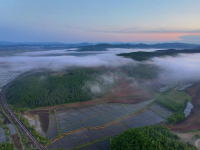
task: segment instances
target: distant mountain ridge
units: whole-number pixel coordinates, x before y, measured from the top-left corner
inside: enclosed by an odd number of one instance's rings
[[[85,47],[95,47],[110,48],[164,48],[168,49],[175,48],[199,48],[200,46],[200,45],[195,44],[179,43],[165,43],[149,44],[145,44],[141,43],[137,44],[113,44],[104,43],[95,45],[82,46]]]
[[[174,42],[176,43],[159,43],[153,44],[135,43],[122,43],[118,42],[112,43],[86,43],[88,42],[72,44],[68,43],[54,42],[14,42],[4,41],[0,41],[0,46],[60,46],[77,47],[95,47],[112,48],[193,48],[200,47],[200,45],[194,44],[180,43]]]
[[[143,49],[147,49],[151,48],[158,49],[195,49],[200,48],[200,45],[195,44],[179,43],[164,43],[150,44],[138,43],[140,44],[132,43],[81,43],[73,44],[54,42],[16,42],[0,41],[0,51],[6,51],[4,52],[13,51],[13,52],[20,51],[20,52],[27,51],[33,51],[52,50],[66,49],[73,48],[77,48],[79,52],[92,51],[106,51],[108,47],[109,48],[130,48],[135,49],[133,48]]]
[[[7,46],[5,45],[9,46],[7,45],[12,46],[16,45],[20,46],[18,45],[23,46],[21,45],[28,46],[59,46],[57,45],[64,46],[82,46],[91,45],[91,43],[85,43],[87,42],[83,43],[71,44],[67,43],[55,42],[14,42],[4,41],[0,41],[0,46]]]

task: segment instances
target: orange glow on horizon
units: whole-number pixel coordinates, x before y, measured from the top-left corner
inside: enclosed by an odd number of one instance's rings
[[[139,41],[159,41],[157,42],[162,41],[175,41],[173,40],[177,41],[182,40],[178,37],[189,35],[200,35],[200,33],[110,33],[106,35],[106,39],[108,41],[114,41],[119,42],[124,41],[128,42]],[[105,36],[105,35],[106,34],[102,35],[103,36]]]

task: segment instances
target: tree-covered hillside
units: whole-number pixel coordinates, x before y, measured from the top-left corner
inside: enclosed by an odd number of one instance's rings
[[[110,145],[110,150],[197,150],[197,148],[181,141],[179,137],[171,132],[169,129],[160,125],[156,126],[153,126],[141,127],[130,130],[128,130],[124,132],[117,137],[112,139]]]
[[[152,52],[145,52],[141,51],[137,52],[126,53],[118,54],[118,56],[123,56],[129,58],[131,58],[138,61],[143,61],[148,60],[154,57],[158,57],[171,56],[175,56],[179,54],[186,53],[190,54],[195,53],[200,53],[200,50],[198,49],[190,49],[180,50],[171,49],[167,50],[159,50]]]
[[[93,75],[99,71],[87,68],[82,69],[78,68],[80,69],[67,70],[69,71],[62,73],[52,73],[46,72],[34,73],[18,80],[13,82],[9,88],[7,90],[7,99],[8,103],[19,107],[30,107],[32,108],[44,106],[50,106],[67,103],[80,102],[87,101],[92,99],[92,95],[89,88],[83,88],[85,81],[93,79]]]

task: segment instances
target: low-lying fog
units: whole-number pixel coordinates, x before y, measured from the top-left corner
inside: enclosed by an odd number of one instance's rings
[[[135,51],[155,51],[155,49],[139,49],[135,50],[127,49],[108,49],[107,51],[103,51],[81,52],[77,52],[76,49],[69,49],[65,50],[56,50],[46,51],[28,52],[20,53],[13,55],[15,56],[0,57],[0,70],[17,71],[24,72],[33,69],[48,69],[58,71],[65,68],[73,66],[88,67],[97,67],[101,66],[116,67],[128,64],[136,64],[136,62],[131,59],[129,59],[122,57],[116,56],[116,54],[123,53],[127,53]]]
[[[115,55],[121,53],[126,53],[140,51],[155,51],[155,49],[128,49],[116,48],[114,49],[109,49],[106,51],[79,52],[74,49],[57,50],[45,51],[29,52],[19,53],[11,56],[1,57],[0,55],[0,68],[1,76],[13,72],[19,72],[19,73],[27,71],[34,69],[49,69],[54,71],[58,71],[64,69],[68,69],[66,68],[75,66],[86,67],[98,67],[103,66],[115,68],[116,67],[121,67],[125,65],[135,65],[140,63],[131,59]],[[166,57],[154,58],[148,61],[144,62],[139,62],[142,63],[149,64],[153,64],[157,66],[162,70],[159,75],[159,79],[160,79],[165,83],[170,83],[187,82],[200,80],[200,54],[181,54],[175,57]]]

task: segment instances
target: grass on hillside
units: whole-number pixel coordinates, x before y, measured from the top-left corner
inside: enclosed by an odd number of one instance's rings
[[[187,102],[191,102],[191,96],[184,91],[179,91],[171,89],[168,89],[168,90],[161,92],[155,94],[156,101],[170,109],[177,112],[178,111],[184,110],[187,103]]]

